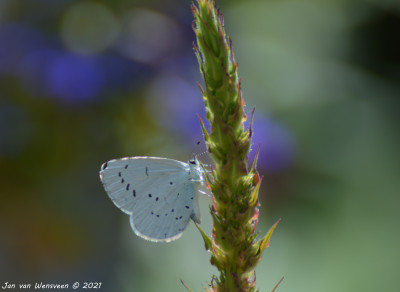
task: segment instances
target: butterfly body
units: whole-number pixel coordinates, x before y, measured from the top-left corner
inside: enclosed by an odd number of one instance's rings
[[[200,165],[197,159],[191,160],[187,163],[171,159],[154,157],[130,157],[110,161],[101,165],[100,178],[107,193],[115,205],[130,216],[130,223],[133,230],[138,236],[151,241],[162,242],[169,242],[180,237],[191,219],[200,224],[200,214],[198,204],[198,193],[204,182]]]

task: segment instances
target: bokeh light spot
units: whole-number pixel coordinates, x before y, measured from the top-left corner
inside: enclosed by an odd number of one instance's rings
[[[72,51],[87,54],[92,54],[100,52],[110,47],[118,37],[119,26],[116,18],[108,8],[101,4],[90,2],[81,2],[72,6],[66,11],[62,20],[61,21],[61,37],[66,46]]]
[[[120,53],[126,57],[145,63],[152,63],[157,62],[164,58],[169,56],[179,45],[181,38],[179,28],[175,22],[165,15],[146,9],[136,9],[126,13],[123,17],[122,21],[121,38],[118,47]]]

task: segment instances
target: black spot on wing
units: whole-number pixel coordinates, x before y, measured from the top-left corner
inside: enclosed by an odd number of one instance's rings
[[[148,195],[150,199],[152,196],[152,194],[150,193]]]
[[[121,172],[120,173],[119,171],[118,176],[121,177]]]
[[[137,191],[133,190],[133,197],[136,197],[136,192]]]
[[[128,192],[130,185],[130,184],[127,184],[126,189]]]
[[[146,167],[145,170],[146,176],[150,176],[148,174],[148,167]]]
[[[124,178],[122,178],[121,181],[122,185],[124,182]]]
[[[126,170],[128,168],[128,164],[126,164],[125,167]]]

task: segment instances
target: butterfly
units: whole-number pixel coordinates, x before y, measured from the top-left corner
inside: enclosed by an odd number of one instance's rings
[[[191,218],[195,223],[200,223],[200,214],[198,202],[198,194],[204,185],[203,171],[199,162],[196,157],[188,161],[187,163],[171,159],[155,157],[130,157],[108,161],[103,164],[100,171],[100,178],[107,193],[115,205],[130,216],[130,223],[135,234],[147,240],[158,242],[168,242],[178,239],[186,228]]]

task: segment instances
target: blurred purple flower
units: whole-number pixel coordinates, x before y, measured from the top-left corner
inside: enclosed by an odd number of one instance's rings
[[[27,53],[42,47],[45,42],[45,37],[37,30],[27,25],[15,23],[8,23],[0,26],[0,75],[4,74],[11,75],[15,73],[19,66],[21,61]]]
[[[149,78],[153,75],[153,70],[151,67],[132,61],[120,56],[116,55],[103,55],[98,57],[106,77],[106,88],[113,91],[118,90],[126,90],[133,87],[142,87],[143,84],[147,83]]]
[[[205,111],[202,99],[201,93],[196,84],[196,81],[201,79],[196,61],[191,55],[190,58],[176,58],[164,63],[160,70],[161,74],[156,77],[149,85],[147,95],[148,107],[156,122],[162,127],[170,131],[179,132],[188,144],[193,145],[202,137],[200,125],[197,115],[198,113],[202,119],[205,119]]]
[[[27,91],[31,91],[31,94],[50,96],[66,102],[75,102],[93,100],[99,95],[103,86],[105,77],[102,68],[95,58],[77,55],[62,51],[45,48],[44,49],[33,51],[27,54],[21,63],[19,70],[19,76]]]
[[[47,37],[39,31],[28,25],[19,23],[10,23],[0,26],[0,75],[14,76],[20,80],[25,91],[33,96],[52,97],[67,103],[73,103],[91,101],[96,99],[104,92],[127,90],[133,86],[142,84],[144,79],[148,78],[150,71],[143,66],[119,56],[109,55],[83,56],[66,51],[58,45],[58,40]]]
[[[103,92],[126,90],[133,85],[140,83],[138,78],[133,77],[140,74],[142,78],[148,75],[141,72],[147,72],[133,62],[114,56],[87,56],[79,55],[59,50],[45,48],[27,54],[20,67],[20,77],[26,89],[37,95],[48,96],[53,97],[68,103],[84,102],[94,100],[100,96]]]
[[[293,135],[288,128],[274,120],[263,116],[255,115],[253,121],[253,129],[252,150],[249,156],[249,160],[251,163],[254,158],[258,145],[260,145],[260,150],[258,162],[258,169],[272,173],[284,172],[292,164],[295,157],[295,153],[296,147]]]
[[[22,77],[23,84],[34,87],[33,89],[40,90],[58,98],[71,101],[82,100],[89,100],[95,98],[100,91],[104,78],[101,70],[95,61],[87,57],[79,56],[48,49],[49,43],[43,35],[38,31],[26,25],[20,24],[8,24],[0,27],[0,73]]]
[[[179,132],[194,143],[194,139],[198,140],[201,135],[199,122],[196,114],[200,114],[207,127],[209,123],[204,119],[205,111],[200,92],[196,85],[194,80],[188,81],[184,78],[180,77],[181,73],[176,68],[171,71],[176,74],[169,74],[171,70],[166,70],[165,74],[158,77],[151,83],[148,93],[148,108],[155,120],[160,126],[172,131]],[[271,173],[278,173],[287,170],[291,165],[295,157],[296,145],[294,137],[290,130],[282,124],[270,118],[258,115],[255,115],[253,122],[253,133],[252,150],[249,156],[250,162],[254,159],[256,150],[259,144],[261,146],[258,164],[259,169]]]
[[[198,140],[201,135],[201,130],[197,114],[199,114],[204,120],[204,108],[200,91],[199,90],[194,81],[188,82],[180,76],[167,74],[163,74],[157,77],[150,85],[148,93],[148,107],[157,123],[162,127],[171,131],[175,131],[181,133],[187,138],[194,138]]]
[[[48,64],[47,73],[47,88],[50,95],[69,102],[84,101],[92,100],[99,96],[105,81],[104,73],[99,63],[92,57],[64,53],[56,55],[54,59]]]
[[[51,62],[58,54],[57,50],[46,48],[42,48],[28,53],[25,56],[21,61],[21,63],[18,69],[18,77],[20,80],[24,89],[32,95],[35,96],[47,96],[48,93],[47,88],[47,74],[49,65]]]

